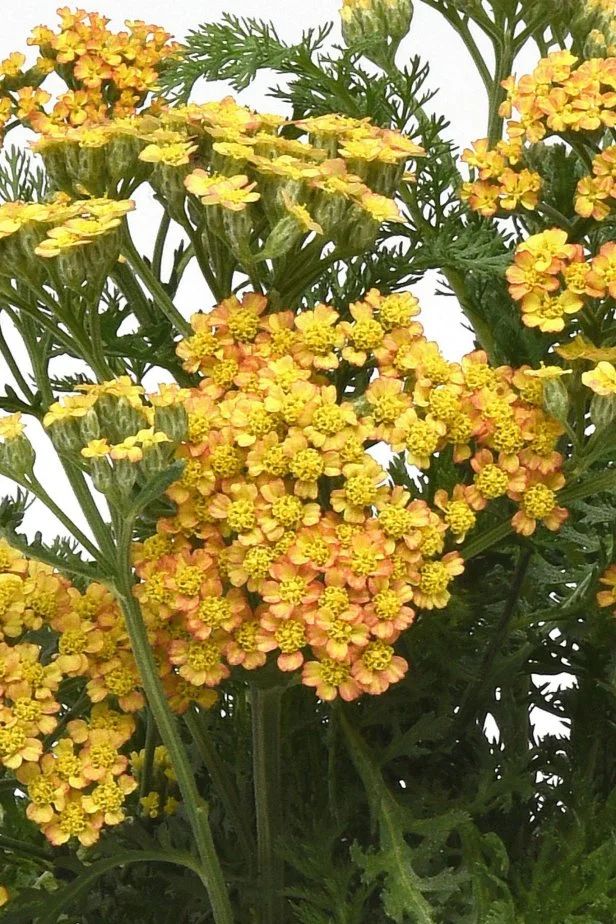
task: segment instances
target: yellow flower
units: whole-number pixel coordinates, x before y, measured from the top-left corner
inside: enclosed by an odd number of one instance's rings
[[[160,163],[173,167],[185,165],[190,162],[190,155],[198,150],[198,145],[194,144],[189,141],[179,141],[179,142],[164,144],[149,144],[139,153],[139,160],[149,163]]]
[[[0,438],[6,440],[12,440],[22,435],[25,428],[25,426],[21,421],[21,413],[17,411],[17,413],[0,418]]]
[[[260,194],[252,191],[257,183],[249,183],[248,177],[242,174],[230,177],[226,177],[218,174],[209,175],[201,169],[197,169],[185,178],[184,183],[188,191],[199,197],[204,205],[219,205],[232,211],[240,211],[246,208],[249,203],[259,200]]]
[[[582,382],[594,392],[599,395],[607,396],[616,394],[616,369],[611,363],[604,361],[600,361],[595,368],[582,374]]]
[[[394,200],[379,194],[372,192],[364,192],[360,197],[359,202],[360,206],[365,211],[376,221],[380,223],[387,221],[402,222],[406,221],[405,217],[401,214]]]

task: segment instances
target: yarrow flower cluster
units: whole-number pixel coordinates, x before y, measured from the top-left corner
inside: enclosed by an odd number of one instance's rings
[[[597,132],[612,128],[616,123],[616,57],[594,58],[581,61],[568,50],[553,52],[539,62],[531,75],[525,75],[517,81],[511,76],[501,83],[507,91],[507,99],[500,107],[500,114],[507,119],[507,137],[490,150],[487,138],[480,139],[463,152],[462,158],[477,174],[477,178],[462,185],[461,195],[473,209],[487,216],[520,208],[533,209],[538,205],[541,186],[541,176],[528,167],[528,157],[533,145],[550,135],[587,134],[594,136]],[[610,212],[615,194],[615,146],[609,146],[592,158],[592,174],[579,179],[574,206],[580,216],[603,220]],[[518,114],[518,119],[510,119],[515,109]]]
[[[517,246],[513,264],[505,271],[511,297],[520,304],[523,324],[548,333],[559,333],[565,329],[568,316],[576,316],[590,299],[598,299],[603,314],[610,310],[611,299],[616,295],[616,244],[609,242],[603,245],[595,256],[589,258],[583,245],[569,243],[564,229],[552,228],[529,237]]]
[[[37,132],[52,136],[61,127],[104,122],[110,116],[121,118],[132,114],[147,101],[149,95],[156,87],[161,68],[167,58],[177,52],[180,46],[170,41],[171,36],[161,28],[138,20],[126,21],[126,31],[115,33],[108,28],[109,19],[99,14],[62,6],[58,11],[60,26],[58,33],[43,25],[34,28],[27,44],[39,49],[39,57],[30,65],[26,65],[26,55],[16,51],[0,63],[0,128],[14,118],[26,122]],[[69,88],[54,99],[49,91],[43,88],[46,78],[53,74],[59,75]]]

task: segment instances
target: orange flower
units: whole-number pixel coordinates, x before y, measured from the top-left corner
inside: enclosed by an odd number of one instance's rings
[[[606,585],[607,589],[599,591],[596,595],[597,604],[601,607],[616,605],[616,564],[611,564],[600,579],[600,583]]]
[[[515,531],[525,536],[532,535],[536,528],[537,521],[541,521],[550,531],[557,531],[568,516],[567,509],[556,505],[556,492],[565,484],[565,477],[560,473],[555,473],[545,476],[533,472],[528,473],[524,490],[509,492],[512,498],[520,503],[520,508],[511,520]]]
[[[376,578],[368,581],[371,598],[363,612],[363,618],[373,636],[391,644],[396,640],[400,633],[411,626],[415,618],[415,612],[411,607],[406,605],[413,600],[413,588],[405,581],[381,578]]]
[[[323,370],[335,370],[339,364],[339,359],[335,351],[341,351],[346,338],[336,323],[339,317],[338,313],[329,306],[318,304],[313,310],[300,313],[295,318],[295,326],[300,333],[300,339],[293,348],[293,358],[303,367],[311,366],[316,369]]]
[[[451,579],[464,572],[464,563],[462,557],[456,552],[449,552],[439,560],[425,562],[419,569],[416,575],[411,578],[411,583],[415,585],[413,599],[421,609],[444,608],[448,604],[451,595],[448,589]]]
[[[227,634],[219,631],[205,640],[189,639],[175,639],[170,642],[168,656],[171,663],[179,667],[179,674],[195,686],[205,685],[209,687],[217,686],[222,680],[229,676],[229,670],[222,660],[222,652],[228,637]]]
[[[361,695],[362,690],[358,683],[352,675],[350,663],[333,660],[323,653],[317,661],[310,661],[304,665],[302,673],[302,683],[307,686],[316,688],[316,693],[319,698],[326,701],[334,700],[338,695],[346,701],[352,701]]]
[[[372,695],[378,695],[384,693],[392,683],[395,683],[402,679],[408,670],[408,664],[405,659],[395,654],[393,648],[380,638],[369,643],[359,658],[352,666],[352,675],[360,683],[364,690]]]

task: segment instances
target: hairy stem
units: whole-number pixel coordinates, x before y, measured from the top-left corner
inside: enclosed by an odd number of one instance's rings
[[[257,846],[260,902],[258,924],[284,924],[284,912],[282,891],[284,882],[284,866],[282,858],[276,850],[276,841],[281,829],[280,718],[282,689],[277,687],[266,689],[259,688],[255,684],[251,692],[253,759],[253,771],[257,832]]]

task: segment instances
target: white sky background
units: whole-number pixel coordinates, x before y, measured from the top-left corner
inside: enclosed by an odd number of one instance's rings
[[[486,134],[487,102],[484,88],[460,39],[444,19],[417,0],[411,31],[398,53],[400,63],[417,53],[430,64],[431,71],[427,86],[439,92],[428,108],[447,117],[450,122],[448,135],[461,150],[473,140]],[[179,40],[204,21],[216,21],[224,12],[273,21],[281,38],[291,42],[299,41],[302,30],[333,20],[336,24],[329,41],[339,44],[338,10],[341,0],[311,0],[310,4],[284,0],[212,0],[181,0],[172,5],[166,0],[85,0],[71,5],[96,10],[111,18],[113,28],[121,28],[125,19],[141,19],[163,26]],[[421,319],[428,337],[437,341],[449,359],[457,359],[473,348],[472,336],[463,326],[461,313],[454,297],[435,297],[436,275],[431,275],[412,288],[423,308]],[[33,26],[43,23],[56,29],[58,0],[20,0],[3,19],[0,37],[0,59],[17,49],[33,55],[34,50],[26,48],[26,39]],[[68,485],[47,441],[30,427],[29,434],[38,450],[37,475],[62,507],[81,527],[85,526]],[[268,86],[279,82],[279,78],[266,73],[259,75],[254,84],[238,97],[242,102],[258,110],[287,113],[282,102],[267,97]],[[27,516],[25,527],[29,535],[40,529],[48,540],[64,530],[51,514],[37,505]],[[194,285],[201,277],[196,273],[188,277],[189,297],[184,286],[179,305],[186,315],[207,307],[208,293],[195,297]],[[154,208],[146,198],[136,219],[137,242],[147,253]],[[224,82],[198,85],[197,100],[217,99],[231,92]],[[519,75],[533,68],[538,56],[534,48],[527,48],[515,65]],[[541,731],[556,731],[560,723],[546,715],[547,722],[540,721]],[[0,388],[7,382],[14,384],[0,356]],[[12,484],[0,476],[0,497],[12,489]],[[491,64],[491,48],[477,38]]]

